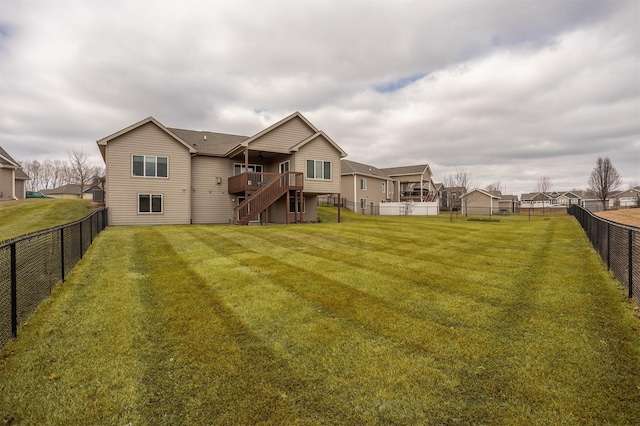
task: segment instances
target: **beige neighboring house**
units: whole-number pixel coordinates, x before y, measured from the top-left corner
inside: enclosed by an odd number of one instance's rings
[[[461,196],[462,201],[461,205],[463,214],[507,214],[517,212],[518,197],[514,195],[504,195],[499,191],[490,191],[479,189],[475,189]]]
[[[42,194],[53,198],[66,199],[85,199],[95,201],[99,201],[93,194],[101,191],[97,186],[86,187],[83,192],[80,184],[67,184],[59,187],[40,191]]]
[[[370,213],[371,205],[376,207],[385,202],[432,202],[437,200],[438,192],[432,179],[432,175],[429,165],[420,165],[389,168],[378,168],[374,166],[342,159],[341,196],[346,202],[346,207],[354,211],[364,213]]]
[[[110,225],[216,223],[230,223],[247,224],[251,222],[282,223],[317,221],[316,196],[340,192],[340,160],[347,155],[331,138],[312,124],[300,112],[296,112],[250,137],[211,132],[169,128],[150,117],[97,141],[106,166],[105,193]]]
[[[29,177],[22,169],[20,164],[15,160],[0,146],[0,200],[15,200],[25,198],[25,181],[29,179]]]
[[[626,190],[618,192],[613,195],[612,200],[615,207],[640,207],[640,186]]]
[[[368,213],[372,205],[377,206],[382,202],[386,202],[393,201],[395,192],[395,181],[380,169],[373,166],[342,159],[341,188],[340,193],[343,198],[347,202],[345,207],[353,211]]]

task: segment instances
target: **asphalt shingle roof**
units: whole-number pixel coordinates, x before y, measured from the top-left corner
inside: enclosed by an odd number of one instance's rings
[[[234,135],[219,133],[204,131],[197,131],[172,128],[167,128],[173,133],[189,145],[196,149],[200,155],[222,156],[249,138],[248,136]]]

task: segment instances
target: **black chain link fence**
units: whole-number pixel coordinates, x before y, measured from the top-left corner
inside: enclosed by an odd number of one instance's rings
[[[16,338],[18,327],[25,322],[43,300],[47,298],[56,284],[64,279],[84,254],[95,238],[106,226],[107,209],[100,209],[78,221],[5,241],[0,243],[0,348],[11,339]]]
[[[628,292],[628,297],[634,299],[640,306],[640,229],[615,223],[596,216],[588,210],[575,205],[570,208],[568,212],[575,217],[581,225],[591,243],[609,269]]]

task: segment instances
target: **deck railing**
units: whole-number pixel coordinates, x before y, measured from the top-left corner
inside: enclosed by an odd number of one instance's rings
[[[251,193],[256,191],[267,184],[267,183],[282,175],[278,173],[248,172],[228,178],[228,183],[229,189],[229,193],[235,194],[242,193]]]
[[[270,179],[257,187],[254,193],[236,207],[234,211],[236,223],[246,225],[252,218],[257,216],[277,200],[289,190],[302,190],[304,180],[303,173],[297,172],[287,172],[280,174],[269,174]],[[266,175],[263,173],[247,173],[247,175]],[[253,183],[249,178],[247,181]]]

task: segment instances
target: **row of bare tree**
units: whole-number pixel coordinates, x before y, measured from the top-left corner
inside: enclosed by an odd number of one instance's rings
[[[42,162],[34,160],[21,161],[22,169],[30,178],[26,183],[26,190],[31,191],[37,191],[55,188],[68,184],[78,184],[81,188],[81,192],[92,186],[97,185],[102,186],[105,172],[104,167],[89,163],[88,155],[81,151],[79,152],[74,150],[68,153],[68,160],[46,160]]]

